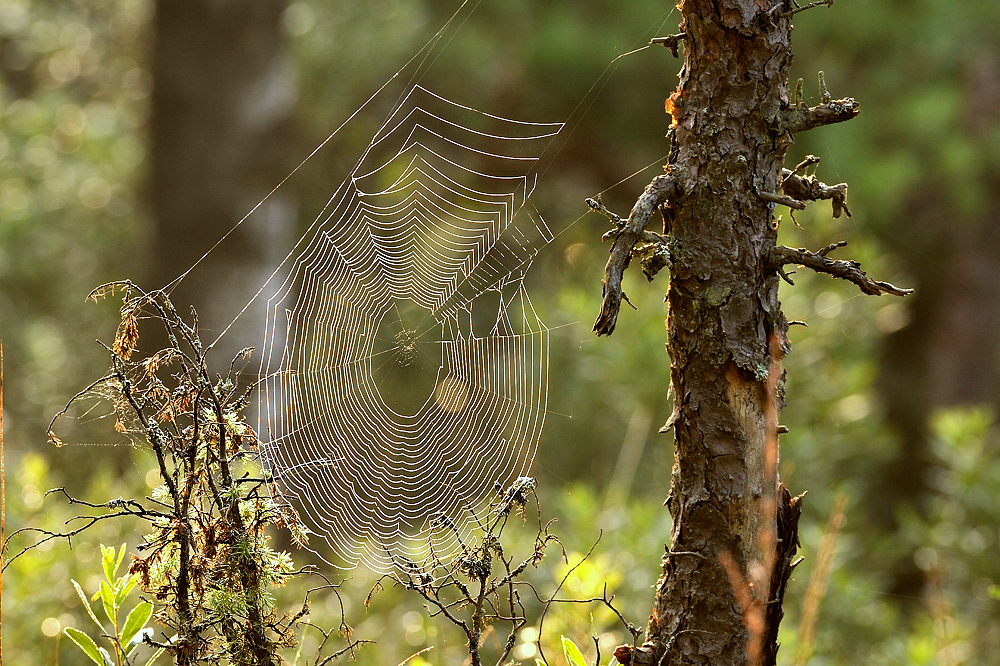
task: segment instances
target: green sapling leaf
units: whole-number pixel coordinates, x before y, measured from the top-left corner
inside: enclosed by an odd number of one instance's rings
[[[147,602],[140,602],[129,614],[122,630],[120,640],[122,644],[129,644],[145,626],[152,614],[152,605]]]
[[[569,666],[587,666],[586,661],[580,650],[573,641],[563,635],[561,638],[565,656]]]
[[[105,662],[100,650],[94,641],[85,633],[77,629],[70,627],[65,627],[64,632],[74,643],[78,645],[83,652],[95,663],[99,666],[104,666]]]

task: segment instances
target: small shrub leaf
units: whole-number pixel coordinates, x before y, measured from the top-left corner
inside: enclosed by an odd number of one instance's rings
[[[104,609],[106,615],[112,624],[117,626],[117,618],[114,593],[107,581],[101,581],[100,594]]]
[[[102,632],[106,633],[106,630],[103,625],[98,619],[94,613],[86,596],[81,587],[76,581],[71,579],[75,589],[88,614],[95,624],[100,628]]]
[[[116,562],[115,562],[113,574],[116,574],[123,560],[126,553],[126,543],[122,543]]]
[[[138,582],[138,579],[134,576],[128,575],[116,581],[116,605],[120,607],[129,593],[134,589]]]
[[[581,652],[574,642],[563,635],[561,638],[565,656],[569,666],[587,666],[585,659]]]
[[[110,582],[114,580],[114,567],[115,549],[112,547],[107,547],[101,544],[102,558],[102,564],[106,579],[106,580]]]
[[[104,666],[105,662],[100,649],[88,635],[77,629],[70,627],[65,627],[64,632],[74,643],[78,645],[83,652],[95,663],[99,666]]]
[[[152,614],[152,605],[147,602],[140,602],[129,614],[123,627],[120,640],[124,644],[130,644],[134,637],[136,637],[145,626]]]

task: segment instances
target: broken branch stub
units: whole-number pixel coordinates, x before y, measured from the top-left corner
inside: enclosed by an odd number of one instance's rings
[[[648,185],[634,206],[627,220],[615,239],[606,266],[603,284],[603,302],[593,329],[597,335],[611,335],[615,328],[622,298],[622,277],[630,261],[634,245],[643,237],[643,233],[654,211],[669,200],[675,200],[678,195],[679,185],[672,172],[655,177]]]
[[[842,212],[849,217],[853,216],[846,203],[848,184],[842,183],[831,186],[819,181],[814,175],[804,176],[800,175],[788,169],[782,169],[781,176],[781,188],[784,194],[797,201],[805,201],[832,200],[834,218],[839,218]]]

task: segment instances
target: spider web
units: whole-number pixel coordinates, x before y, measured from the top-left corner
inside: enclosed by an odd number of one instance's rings
[[[375,571],[388,571],[401,562],[451,556],[474,535],[500,490],[528,472],[543,425],[547,406],[549,334],[528,298],[523,279],[538,250],[552,239],[552,233],[530,203],[538,156],[563,126],[507,120],[447,100],[418,85],[410,88],[374,135],[365,153],[285,262],[280,284],[268,289],[259,399],[261,459],[312,533],[327,542],[335,565],[351,567],[362,561]]]

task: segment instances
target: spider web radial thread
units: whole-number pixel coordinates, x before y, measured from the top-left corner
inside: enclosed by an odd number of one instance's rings
[[[262,460],[313,535],[327,542],[334,564],[350,568],[360,563],[384,573],[403,563],[450,557],[473,538],[497,494],[529,470],[542,429],[547,405],[549,337],[527,294],[522,280],[538,250],[552,239],[551,231],[529,203],[539,154],[563,125],[511,121],[456,104],[416,85],[404,97],[374,137],[354,171],[331,198],[324,212],[289,259],[287,279],[268,301],[260,397]]]

